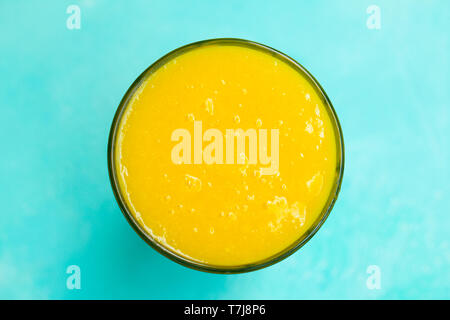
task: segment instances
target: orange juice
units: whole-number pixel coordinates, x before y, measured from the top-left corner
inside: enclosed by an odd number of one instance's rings
[[[117,182],[118,192],[128,213],[149,239],[169,254],[200,265],[230,268],[260,264],[285,254],[314,232],[327,214],[338,191],[342,170],[342,142],[337,121],[326,97],[308,74],[297,64],[285,56],[260,45],[238,40],[215,40],[184,48],[168,55],[144,73],[124,100],[113,143],[112,165]]]

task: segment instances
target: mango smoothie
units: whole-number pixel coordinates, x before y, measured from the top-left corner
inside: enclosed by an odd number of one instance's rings
[[[336,115],[324,92],[307,71],[290,58],[272,49],[249,41],[233,39],[215,39],[192,44],[173,51],[155,63],[140,76],[126,94],[116,114],[110,137],[109,155],[110,175],[116,196],[126,217],[139,234],[156,249],[178,262],[203,270],[221,272],[240,272],[260,268],[282,259],[303,245],[317,230],[325,220],[337,196],[343,172],[343,141]]]

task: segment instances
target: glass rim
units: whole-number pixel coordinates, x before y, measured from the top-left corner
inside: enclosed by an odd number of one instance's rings
[[[195,42],[182,46],[171,51],[160,58],[143,71],[127,90],[116,111],[111,125],[108,142],[107,156],[109,177],[115,198],[125,218],[139,236],[148,244],[158,252],[171,260],[189,268],[212,273],[229,274],[243,273],[258,270],[270,266],[287,258],[306,244],[317,232],[328,217],[337,199],[342,183],[344,168],[344,143],[342,131],[336,112],[329,98],[319,83],[306,68],[289,56],[273,48],[253,41],[236,38],[215,38]],[[324,104],[330,118],[335,135],[337,159],[335,180],[331,191],[321,213],[309,229],[302,233],[294,243],[277,253],[262,260],[247,264],[235,266],[224,266],[214,265],[197,261],[177,253],[160,243],[145,231],[129,209],[121,193],[115,166],[115,154],[116,136],[124,113],[130,100],[136,91],[147,78],[167,62],[184,53],[203,46],[216,45],[235,45],[262,51],[270,54],[287,63],[293,68],[304,76],[317,92]]]

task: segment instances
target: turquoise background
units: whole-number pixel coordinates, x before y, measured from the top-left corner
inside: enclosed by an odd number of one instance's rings
[[[2,205],[0,220],[0,298],[78,299],[109,298],[216,299],[220,298],[273,299],[387,299],[450,298],[449,137],[450,1],[411,0],[273,1],[24,1],[0,0],[0,99],[1,115],[0,198]],[[242,275],[216,275],[194,271],[178,265],[157,253],[138,237],[123,217],[113,196],[107,172],[106,153],[108,133],[115,110],[128,87],[143,70],[162,55],[184,44],[214,37],[236,37],[250,39],[279,49],[302,63],[322,84],[334,105],[342,124],[346,147],[346,167],[341,193],[332,214],[318,233],[303,249],[284,261],[264,270]],[[75,3],[81,7],[81,30],[66,29],[66,7]],[[381,30],[371,30],[366,27],[367,7],[372,4],[381,7]],[[81,290],[68,290],[66,268],[73,263],[81,268]],[[381,271],[381,290],[369,290],[366,284],[368,265],[378,265]]]

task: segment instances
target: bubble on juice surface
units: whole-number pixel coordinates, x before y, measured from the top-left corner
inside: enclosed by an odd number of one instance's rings
[[[237,217],[235,213],[231,211],[228,213],[228,216],[230,219],[234,221],[237,220]]]
[[[308,191],[312,193],[314,195],[318,195],[322,190],[324,182],[324,178],[322,174],[319,172],[317,172],[311,179],[306,182],[307,187]]]
[[[195,121],[195,117],[194,114],[190,113],[186,115],[187,120],[191,122],[194,122]]]
[[[185,184],[189,191],[197,192],[201,191],[202,187],[202,181],[198,178],[194,176],[187,174],[185,174]]]
[[[257,119],[256,122],[256,126],[257,128],[261,128],[262,126],[262,120],[261,119]]]
[[[307,121],[306,124],[305,131],[311,134],[313,133],[314,129],[314,128],[310,121]]]
[[[205,102],[205,109],[211,116],[214,115],[214,107],[213,100],[211,98],[207,98]]]
[[[320,110],[318,105],[316,103],[315,112],[317,116],[320,116]]]
[[[303,226],[306,216],[306,206],[298,202],[295,202],[290,204],[285,197],[275,196],[273,200],[267,201],[266,206],[267,210],[272,214],[272,220],[268,224],[269,228],[271,232],[275,232],[279,230],[283,225],[283,223],[294,223],[295,226]]]

